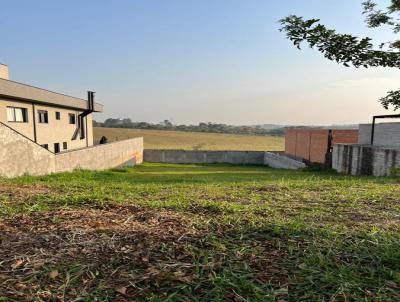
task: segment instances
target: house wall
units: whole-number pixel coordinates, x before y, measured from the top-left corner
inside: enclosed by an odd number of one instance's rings
[[[374,141],[374,145],[400,146],[400,123],[380,123],[375,125]],[[370,124],[360,124],[359,129],[359,139],[358,144],[370,144],[371,137],[371,133],[372,125]]]
[[[87,134],[88,140],[82,139],[78,136],[76,140],[72,140],[72,137],[78,125],[76,124],[69,124],[69,113],[75,114],[77,123],[77,117],[82,111],[42,105],[34,104],[27,102],[3,99],[0,99],[0,122],[4,123],[34,141],[34,127],[33,122],[35,117],[36,121],[36,136],[38,145],[48,144],[50,151],[54,152],[54,143],[59,143],[61,152],[63,149],[63,142],[67,142],[68,150],[80,148],[93,145],[93,136],[92,117],[91,115],[87,116]],[[7,121],[7,106],[26,108],[28,113],[28,123],[10,122]],[[48,123],[39,123],[38,110],[44,110],[48,111]],[[55,113],[60,111],[60,120],[56,120]]]
[[[33,115],[32,103],[15,101],[3,99],[0,98],[0,122],[5,124],[31,139],[34,140]],[[28,122],[26,123],[12,122],[8,122],[7,117],[7,107],[18,107],[27,109],[28,118]]]
[[[8,66],[3,64],[0,64],[0,79],[4,79],[8,80],[9,79],[9,75]]]
[[[14,177],[26,174],[33,175],[43,175],[58,172],[71,171],[77,168],[96,170],[100,170],[120,166],[130,166],[141,163],[143,159],[143,138],[135,138],[108,144],[93,146],[92,147],[55,154],[49,151],[5,125],[0,123],[0,176],[5,177]]]

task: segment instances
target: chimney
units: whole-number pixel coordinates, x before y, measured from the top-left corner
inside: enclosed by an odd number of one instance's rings
[[[8,66],[0,63],[0,79],[4,79],[9,80],[9,77]]]

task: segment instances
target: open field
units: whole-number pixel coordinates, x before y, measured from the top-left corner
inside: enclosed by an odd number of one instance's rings
[[[104,135],[111,141],[143,136],[144,138],[144,147],[147,149],[173,149],[196,150],[232,150],[265,151],[279,151],[284,150],[284,137],[265,136],[243,135],[193,132],[169,131],[148,130],[134,129],[108,128],[94,128],[94,134],[95,140],[99,140]]]
[[[23,177],[15,179],[0,179],[0,297],[0,301],[278,301],[400,301],[400,178],[349,177],[305,171],[296,172],[270,169],[264,167],[217,165],[210,166],[145,164],[132,168],[121,168],[100,172],[79,171],[40,177]]]

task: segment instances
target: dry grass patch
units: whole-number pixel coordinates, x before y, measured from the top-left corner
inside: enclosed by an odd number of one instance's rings
[[[0,293],[5,297],[30,301],[70,301],[80,297],[114,301],[126,301],[145,299],[152,295],[166,298],[171,294],[166,287],[173,291],[192,292],[200,296],[207,296],[206,291],[212,287],[212,276],[224,270],[231,271],[235,267],[240,268],[242,261],[246,261],[256,273],[250,279],[257,283],[267,282],[279,289],[287,283],[287,275],[275,266],[283,256],[283,251],[276,250],[270,242],[263,240],[250,243],[255,252],[242,251],[232,254],[225,248],[214,246],[204,238],[205,230],[199,225],[193,224],[194,218],[189,215],[166,210],[152,210],[130,206],[118,206],[108,205],[103,207],[87,207],[80,209],[67,209],[16,215],[11,219],[4,219],[1,224],[0,236],[1,240],[0,259]],[[235,299],[235,291],[229,291],[224,294],[226,299]],[[225,229],[219,229],[213,236],[224,236]],[[242,245],[237,240],[233,245]]]
[[[133,129],[109,128],[94,128],[94,137],[97,141],[104,135],[111,141],[122,140],[137,137],[144,137],[144,147],[147,149],[172,149],[195,150],[231,150],[246,151],[250,150],[255,151],[280,151],[284,150],[284,137],[266,136],[243,135],[212,133],[188,132]]]

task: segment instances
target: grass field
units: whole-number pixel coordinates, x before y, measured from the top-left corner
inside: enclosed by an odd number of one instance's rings
[[[145,164],[132,168],[121,168],[100,172],[79,171],[40,177],[25,176],[17,179],[0,179],[0,297],[1,301],[271,301],[400,301],[400,178],[347,177],[326,173],[275,170],[263,167],[218,165],[210,166]]]
[[[104,128],[94,128],[94,132],[95,140],[99,140],[104,134],[110,141],[119,140],[135,137],[144,137],[144,147],[148,149],[174,149],[197,150],[237,150],[260,151],[279,151],[284,150],[284,137],[263,136],[245,135],[206,133],[191,132],[171,131],[143,130],[139,129]]]

